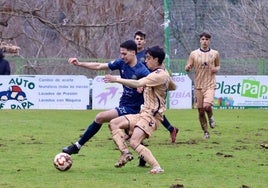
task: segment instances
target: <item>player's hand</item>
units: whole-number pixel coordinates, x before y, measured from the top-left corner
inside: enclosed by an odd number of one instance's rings
[[[191,66],[190,65],[186,65],[185,67],[185,71],[188,72],[191,70]]]
[[[68,63],[74,65],[79,65],[79,62],[77,58],[69,58]]]
[[[144,89],[144,87],[138,87],[137,90],[138,93],[142,93]]]
[[[217,73],[219,69],[219,67],[211,66],[211,72],[213,73]]]
[[[116,76],[109,75],[105,75],[104,80],[105,84],[106,83],[112,82],[111,83],[116,81],[117,80]]]

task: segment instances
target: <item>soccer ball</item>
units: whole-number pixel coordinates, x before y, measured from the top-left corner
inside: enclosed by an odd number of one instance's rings
[[[72,159],[70,155],[66,153],[60,153],[56,155],[54,159],[54,164],[55,168],[59,170],[60,171],[66,171],[70,169],[72,165]]]

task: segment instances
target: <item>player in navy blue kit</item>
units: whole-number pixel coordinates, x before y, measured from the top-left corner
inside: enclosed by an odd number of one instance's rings
[[[117,117],[128,114],[137,114],[140,110],[141,105],[144,103],[143,94],[138,89],[125,86],[123,86],[123,93],[120,99],[119,107],[98,113],[96,116],[94,121],[89,125],[87,129],[79,140],[75,143],[69,146],[62,149],[63,152],[71,155],[73,154],[77,154],[82,146],[99,131],[103,123],[107,123],[111,120]],[[147,76],[150,72],[143,63],[139,62],[136,57],[137,49],[137,44],[133,40],[129,40],[124,42],[120,46],[120,50],[121,58],[120,58],[108,63],[86,62],[79,62],[77,58],[71,58],[67,61],[71,64],[82,67],[92,70],[108,70],[106,69],[115,70],[119,70],[121,78],[130,79],[139,79]]]

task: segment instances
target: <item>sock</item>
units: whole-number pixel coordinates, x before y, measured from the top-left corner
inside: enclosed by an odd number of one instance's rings
[[[170,123],[165,116],[164,114],[162,124],[169,132],[171,132],[175,129],[174,128]]]
[[[80,142],[76,142],[75,144],[79,150],[82,146],[78,143]]]
[[[154,157],[149,149],[144,146],[140,144],[135,150],[139,155],[143,157],[143,158],[150,166],[154,168],[154,167],[158,167],[160,166],[158,162],[155,157]]]
[[[125,133],[120,129],[114,129],[116,130],[112,130],[111,132],[114,143],[117,145],[119,150],[123,153],[128,151],[126,142],[125,141]]]
[[[103,124],[99,124],[94,121],[92,124],[90,124],[85,132],[78,142],[82,147],[90,138],[91,138],[99,131],[102,125]]]

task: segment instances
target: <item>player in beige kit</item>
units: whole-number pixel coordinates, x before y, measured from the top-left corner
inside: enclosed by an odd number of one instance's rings
[[[200,48],[196,50],[192,51],[187,62],[185,69],[187,72],[194,68],[195,75],[194,84],[194,99],[195,107],[198,108],[199,118],[202,130],[204,131],[204,139],[208,139],[210,136],[208,129],[206,114],[207,114],[210,127],[215,129],[216,124],[213,117],[213,113],[212,108],[214,100],[216,81],[215,75],[219,71],[220,67],[220,63],[219,52],[210,48],[211,35],[205,32],[200,35]]]
[[[153,133],[158,127],[163,119],[165,109],[167,90],[175,90],[176,86],[167,72],[162,68],[162,64],[165,57],[165,52],[159,46],[155,46],[146,50],[146,64],[148,68],[152,71],[147,77],[142,78],[138,80],[128,80],[108,75],[105,76],[105,82],[116,82],[134,88],[140,87],[144,87],[144,104],[139,114],[127,115],[116,118],[110,121],[110,125],[109,125],[113,139],[120,151],[121,155],[118,161],[115,165],[115,167],[120,167],[124,166],[127,162],[132,160],[133,158],[132,154],[128,150],[126,142],[126,133],[121,129],[127,130],[128,134],[131,135],[129,142],[132,149],[136,151],[152,168],[149,173],[154,173],[152,174],[160,173],[164,171],[160,166],[158,162],[153,155],[149,149],[145,146],[141,144],[144,139],[150,137]]]

